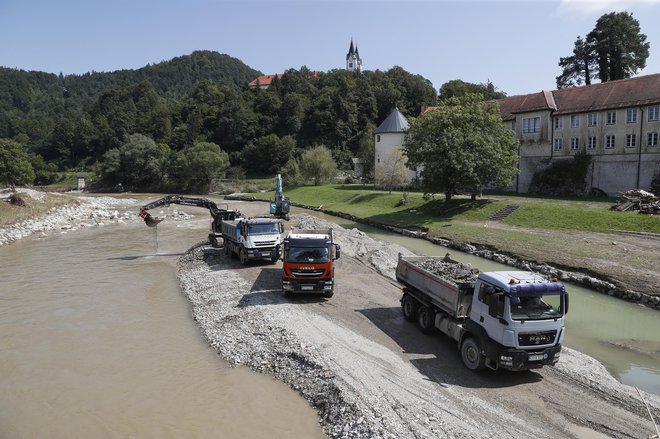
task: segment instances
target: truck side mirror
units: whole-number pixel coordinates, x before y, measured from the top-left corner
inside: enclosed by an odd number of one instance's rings
[[[278,225],[278,229],[280,234],[284,232],[284,227],[282,222],[279,222]]]
[[[566,315],[568,314],[569,306],[569,296],[568,294],[564,294],[564,307],[563,314]]]
[[[339,259],[341,254],[340,247],[340,245],[336,244],[334,244],[335,248],[335,258],[334,256],[333,260]]]

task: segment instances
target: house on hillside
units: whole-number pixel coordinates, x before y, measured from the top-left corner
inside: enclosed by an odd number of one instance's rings
[[[277,78],[278,80],[282,78],[283,74],[275,74],[273,75],[261,75],[254,80],[248,83],[248,88],[255,88],[266,89],[270,87],[274,79]]]
[[[499,100],[500,111],[505,124],[513,129],[519,142],[519,175],[514,183],[515,192],[528,192],[534,173],[549,166],[553,161],[569,159],[582,149],[593,158],[587,178],[587,189],[599,189],[611,195],[634,188],[649,190],[654,177],[660,175],[660,74],[655,74],[584,86],[510,97]]]
[[[391,152],[397,148],[402,148],[409,125],[407,119],[396,107],[381,124],[376,128],[374,141],[375,143],[375,172],[374,177],[376,182],[383,180],[383,166],[387,160],[391,160]],[[419,174],[413,170],[407,170],[407,179],[408,183],[412,182]]]

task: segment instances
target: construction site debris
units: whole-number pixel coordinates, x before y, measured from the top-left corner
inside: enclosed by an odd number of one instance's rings
[[[621,211],[621,212],[635,210],[639,211],[639,213],[660,215],[660,198],[655,196],[654,194],[640,189],[634,189],[621,193],[619,203],[611,208],[612,210]]]
[[[442,259],[434,258],[428,258],[412,262],[417,266],[427,271],[457,284],[466,283],[474,283],[478,277],[479,270],[471,267],[471,265],[452,261],[446,256]]]

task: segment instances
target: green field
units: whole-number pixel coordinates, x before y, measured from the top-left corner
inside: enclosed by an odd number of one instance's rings
[[[407,193],[408,205],[397,207],[397,203],[404,197],[402,192],[379,191],[364,185],[327,185],[318,187],[310,186],[286,189],[285,194],[295,203],[314,206],[321,206],[325,209],[344,212],[363,218],[386,224],[416,228],[423,227],[428,228],[431,235],[446,235],[448,226],[483,224],[491,215],[509,204],[520,205],[519,209],[504,219],[500,223],[524,228],[575,231],[598,232],[627,231],[653,233],[660,233],[660,217],[632,212],[619,212],[610,210],[617,200],[608,199],[544,198],[509,194],[486,195],[473,201],[466,197],[458,196],[448,202],[439,194],[429,201],[423,200],[423,193],[411,192]],[[260,199],[269,199],[273,194],[269,192],[249,194]]]

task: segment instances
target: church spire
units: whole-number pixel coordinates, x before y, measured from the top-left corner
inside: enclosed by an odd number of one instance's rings
[[[362,68],[362,61],[359,55],[358,49],[357,48],[357,44],[354,44],[352,37],[351,40],[349,50],[346,56],[346,69],[349,71],[361,72]]]

